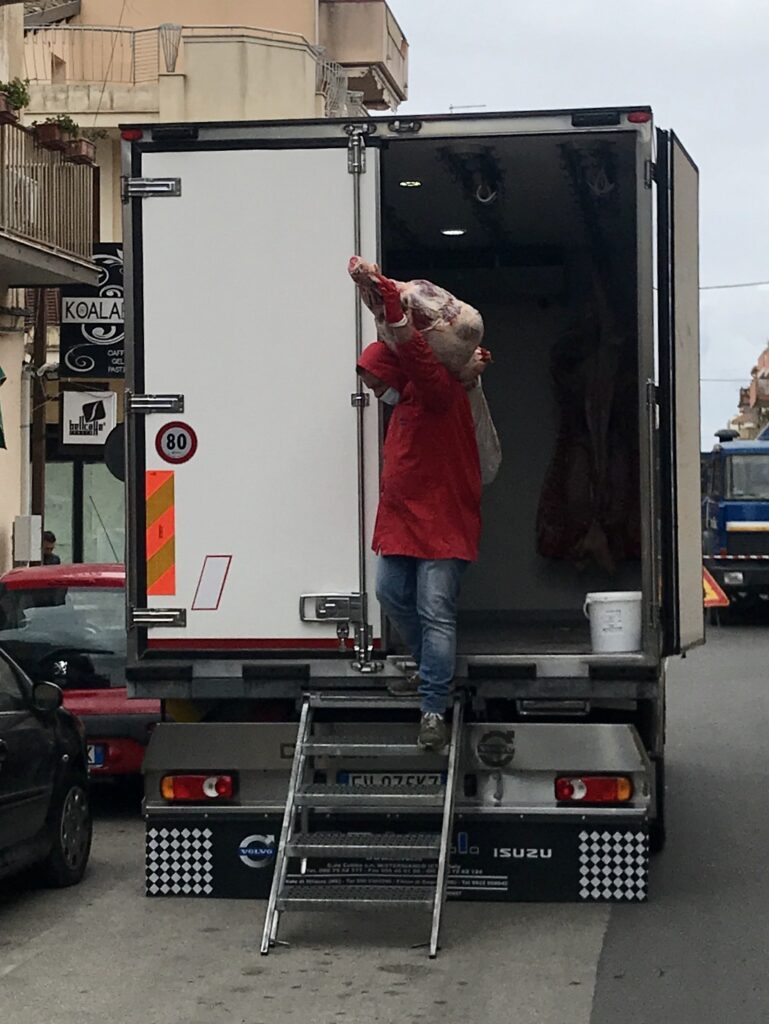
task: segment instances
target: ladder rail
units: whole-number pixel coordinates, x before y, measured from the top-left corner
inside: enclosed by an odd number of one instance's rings
[[[433,909],[429,954],[430,959],[436,958],[438,950],[443,908],[445,904],[449,862],[449,854],[453,828],[455,793],[459,762],[459,755],[462,739],[464,708],[463,701],[457,697],[454,702],[448,765],[440,846]]]
[[[277,907],[278,899],[285,883],[288,863],[288,844],[293,831],[296,808],[296,795],[299,780],[303,777],[306,758],[305,746],[311,720],[311,702],[309,697],[305,697],[300,717],[293,762],[289,779],[288,794],[266,914],[260,951],[262,955],[268,955],[271,944],[276,941],[279,918]]]

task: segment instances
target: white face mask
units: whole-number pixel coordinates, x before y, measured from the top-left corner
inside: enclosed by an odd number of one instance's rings
[[[384,403],[391,406],[397,405],[400,400],[400,392],[396,389],[390,386],[383,394],[379,396],[379,400]]]

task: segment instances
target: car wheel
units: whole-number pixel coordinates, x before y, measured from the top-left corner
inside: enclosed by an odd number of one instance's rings
[[[75,884],[83,877],[90,853],[92,834],[92,821],[86,777],[79,773],[71,772],[66,775],[54,798],[49,819],[52,845],[48,856],[41,866],[44,879],[53,886],[64,887]]]

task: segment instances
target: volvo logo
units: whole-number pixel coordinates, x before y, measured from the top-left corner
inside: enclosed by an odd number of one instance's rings
[[[266,867],[275,857],[275,835],[249,835],[241,841],[238,851],[241,862],[247,867],[260,869]]]
[[[476,750],[479,760],[488,767],[498,769],[505,767],[512,762],[515,752],[515,732],[511,730],[492,730],[483,734],[477,743]]]

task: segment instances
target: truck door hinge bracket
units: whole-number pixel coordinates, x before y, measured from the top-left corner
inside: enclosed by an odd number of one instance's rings
[[[131,628],[144,628],[161,627],[166,628],[185,627],[187,623],[186,614],[186,609],[174,608],[131,608],[129,618],[129,624]]]
[[[656,181],[656,174],[657,170],[656,163],[649,159],[645,161],[644,168],[644,185],[646,189],[651,189],[654,181]]]
[[[364,137],[376,134],[377,130],[377,125],[372,122],[367,123],[349,123],[344,125],[343,130],[350,137],[357,136]]]
[[[185,406],[183,395],[177,394],[154,395],[150,394],[133,394],[129,393],[126,397],[127,412],[133,414],[152,414],[183,413]]]
[[[351,405],[355,408],[364,408],[370,405],[370,397],[368,393],[351,393]]]
[[[134,198],[143,199],[157,197],[180,197],[182,193],[182,183],[180,178],[146,178],[122,177],[122,196],[123,204]]]
[[[348,173],[353,174],[363,174],[366,170],[366,152],[365,139],[367,135],[373,134],[372,127],[364,124],[358,125],[352,124],[345,126],[345,131],[349,138],[348,147]]]
[[[646,385],[646,391],[647,405],[652,406],[657,405],[659,401],[659,386],[652,380],[647,380]]]

